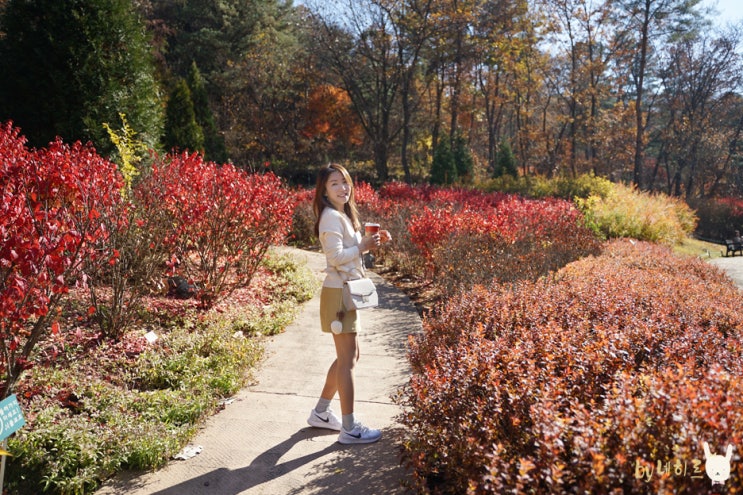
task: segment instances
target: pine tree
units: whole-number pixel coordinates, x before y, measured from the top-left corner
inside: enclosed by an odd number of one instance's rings
[[[13,120],[34,147],[43,147],[58,136],[67,141],[92,141],[100,153],[107,156],[115,150],[103,125],[119,123],[119,114],[124,114],[140,139],[149,147],[157,148],[162,127],[162,113],[159,88],[154,76],[154,64],[144,24],[135,12],[131,0],[8,0],[0,20],[5,35],[0,40],[0,120]]]
[[[305,138],[300,132],[305,114],[303,104],[308,94],[316,84],[314,62],[317,54],[308,52],[310,41],[300,42],[300,37],[308,28],[303,25],[310,17],[304,7],[298,9],[285,0],[148,0],[152,7],[151,19],[160,21],[167,30],[167,49],[163,53],[170,73],[186,78],[194,61],[204,79],[208,98],[231,159],[245,166],[261,164],[267,161],[286,161],[299,159],[306,166],[306,160],[302,159]],[[216,161],[217,157],[210,149],[208,124],[201,123],[204,128],[206,154]]]
[[[167,151],[175,149],[185,151],[185,150],[203,152],[204,146],[204,132],[197,122],[190,90],[185,80],[179,78],[169,98],[166,109],[165,133],[163,143]]]
[[[435,148],[430,175],[430,183],[440,185],[455,183],[458,177],[454,155],[452,152],[448,139],[441,139]]]
[[[222,163],[227,162],[228,158],[224,137],[220,133],[215,122],[214,117],[209,105],[207,92],[205,87],[203,78],[195,62],[193,62],[190,69],[187,81],[191,94],[196,121],[203,130],[204,143],[203,143],[205,158],[218,163]]]
[[[496,155],[496,165],[492,177],[497,178],[505,175],[509,175],[515,178],[518,176],[518,172],[515,158],[510,145],[507,140],[502,140]]]
[[[466,140],[460,133],[457,133],[454,139],[454,143],[453,156],[459,180],[464,181],[472,181],[473,179],[474,162]]]

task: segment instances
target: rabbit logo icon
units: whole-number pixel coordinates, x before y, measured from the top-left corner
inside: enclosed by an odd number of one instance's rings
[[[704,441],[703,445],[706,462],[705,465],[705,469],[707,474],[712,481],[712,485],[723,484],[730,478],[731,462],[733,451],[733,445],[731,444],[727,445],[726,455],[724,456],[711,453],[708,443]]]

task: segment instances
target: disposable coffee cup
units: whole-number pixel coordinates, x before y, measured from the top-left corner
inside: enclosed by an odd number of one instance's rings
[[[380,227],[381,226],[377,223],[365,223],[365,234],[368,235],[373,235],[379,233]]]

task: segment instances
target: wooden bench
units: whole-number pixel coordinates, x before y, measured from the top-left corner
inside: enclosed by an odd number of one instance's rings
[[[726,246],[726,251],[725,256],[727,257],[732,251],[732,256],[735,256],[735,254],[738,250],[743,256],[743,243],[739,242],[735,242],[732,240],[727,239],[724,241]]]

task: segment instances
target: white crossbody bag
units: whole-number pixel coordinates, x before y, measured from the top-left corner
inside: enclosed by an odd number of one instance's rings
[[[372,280],[366,276],[363,266],[363,260],[362,265],[361,278],[344,281],[343,292],[343,303],[347,311],[350,311],[378,307],[378,296],[376,287]]]

